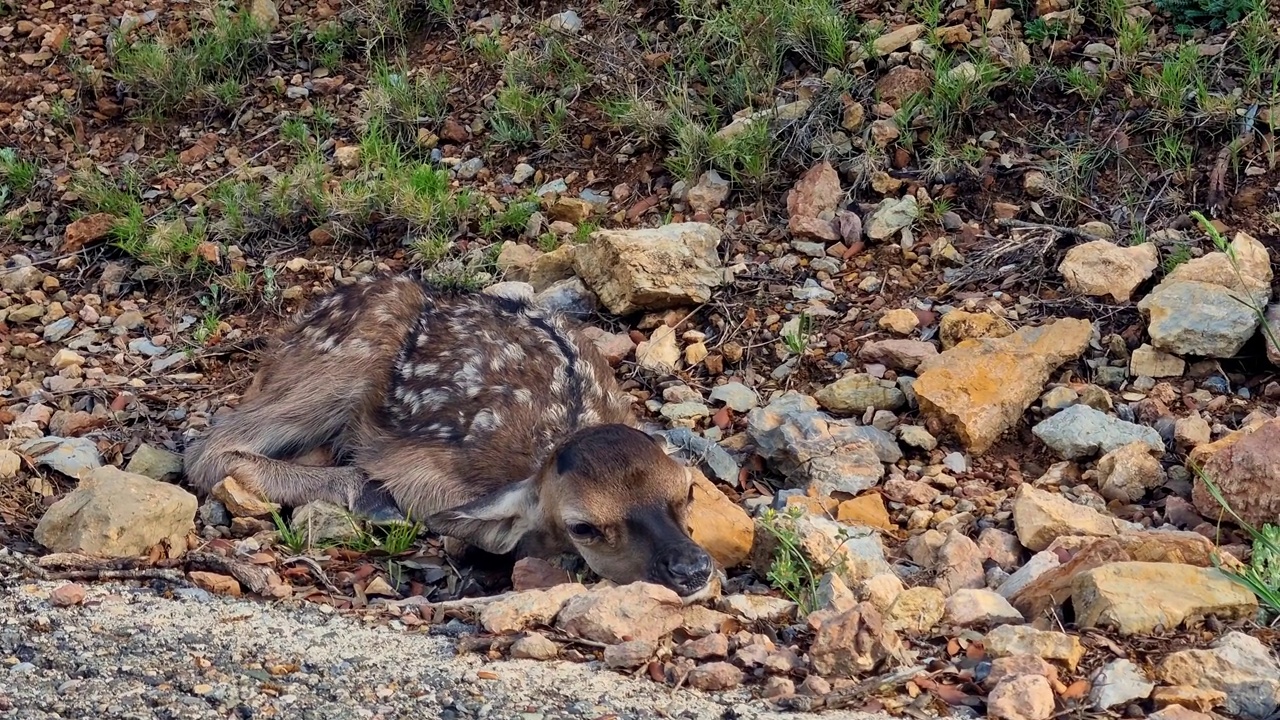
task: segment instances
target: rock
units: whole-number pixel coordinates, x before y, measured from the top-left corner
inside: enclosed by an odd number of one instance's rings
[[[872,213],[867,226],[866,233],[869,238],[875,240],[881,240],[891,237],[902,229],[909,227],[919,214],[917,201],[914,195],[907,195],[899,199],[887,198],[883,200]]]
[[[637,345],[626,333],[610,333],[595,326],[588,326],[583,329],[583,335],[592,341],[596,348],[604,355],[605,359],[610,365],[615,367],[629,356],[636,349]]]
[[[141,443],[125,467],[126,471],[152,478],[158,480],[175,480],[181,476],[183,468],[182,457],[177,454],[145,443]]]
[[[1270,650],[1257,639],[1239,631],[1230,631],[1213,642],[1208,649],[1186,650],[1171,653],[1156,667],[1156,676],[1161,683],[1187,686],[1226,693],[1223,709],[1228,716],[1257,720],[1270,717],[1280,705],[1280,667]]]
[[[729,654],[729,640],[724,634],[714,633],[701,638],[686,641],[675,648],[675,654],[695,660],[702,660],[724,658]]]
[[[0,290],[17,295],[39,288],[46,275],[33,265],[22,265],[11,268],[0,268]]]
[[[224,504],[229,512],[235,517],[264,517],[281,508],[278,504],[264,500],[239,483],[234,477],[228,476],[211,488],[210,496]]]
[[[696,667],[688,673],[687,682],[690,686],[700,690],[709,691],[718,691],[731,689],[740,685],[743,679],[743,672],[733,665],[726,662],[714,662]]]
[[[977,543],[983,557],[994,562],[1002,569],[1012,572],[1021,564],[1021,546],[1018,540],[1014,535],[996,528],[985,528],[980,532]]]
[[[878,574],[893,572],[885,557],[883,546],[877,532],[844,526],[829,518],[812,515],[804,515],[794,520],[780,518],[776,521],[787,531],[795,535],[797,547],[809,562],[815,573],[836,572],[849,587]],[[766,577],[778,545],[777,537],[766,527],[756,529],[757,541],[752,551],[752,565],[761,577]]]
[[[942,619],[946,612],[946,597],[942,591],[930,586],[917,586],[903,590],[885,612],[885,623],[893,630],[915,635],[923,635],[932,630]]]
[[[199,571],[192,571],[188,575],[194,584],[201,589],[210,593],[235,597],[241,596],[242,592],[239,581],[232,577],[218,573]]]
[[[6,449],[0,449],[0,480],[7,480],[16,477],[21,468],[22,464],[21,458],[18,454]]]
[[[1120,247],[1107,240],[1097,240],[1075,246],[1068,250],[1058,268],[1069,288],[1076,292],[1090,296],[1111,296],[1115,302],[1126,302],[1137,287],[1151,277],[1159,262],[1159,253],[1155,244],[1149,242],[1127,247]]]
[[[1150,698],[1157,708],[1176,707],[1193,710],[1199,713],[1207,713],[1219,707],[1225,702],[1226,693],[1218,690],[1205,689],[1184,685],[1168,687],[1159,687],[1154,690]]]
[[[574,278],[573,262],[578,245],[566,244],[550,252],[544,253],[534,258],[528,268],[528,281],[533,287],[535,291],[540,293],[562,281]]]
[[[608,644],[615,644],[631,640],[655,641],[681,625],[681,599],[672,589],[651,583],[638,582],[621,586],[595,589],[589,593],[574,596],[569,599],[556,617],[556,626],[570,635]]]
[[[903,307],[886,312],[876,324],[882,329],[888,330],[900,335],[909,335],[919,326],[919,317],[912,311]]]
[[[889,516],[882,496],[876,493],[872,493],[842,502],[837,506],[836,520],[850,525],[870,527],[887,532],[893,532],[898,529]]]
[[[506,241],[502,245],[495,263],[505,279],[511,281],[523,282],[528,281],[530,268],[533,264],[543,253],[534,247],[511,241]]]
[[[904,585],[895,574],[881,573],[866,579],[858,585],[855,601],[868,601],[879,610],[883,611],[890,607],[900,594],[905,591]],[[839,575],[829,572],[819,582],[818,595],[824,594],[824,587],[831,588],[825,592],[830,595],[839,595],[838,587],[844,584]],[[841,600],[831,603],[831,609],[842,611],[849,609],[854,603]]]
[[[312,501],[294,509],[289,522],[292,531],[299,534],[309,548],[318,546],[326,541],[354,539],[360,537],[361,531],[354,517],[346,508],[324,501]]]
[[[1229,578],[1218,569],[1159,562],[1115,562],[1081,573],[1072,582],[1072,601],[1079,627],[1111,627],[1123,635],[1150,633],[1160,626],[1169,631],[1177,629],[1184,621],[1200,620],[1209,615],[1228,621],[1252,616],[1258,609],[1257,599],[1252,592]]]
[[[1004,338],[971,339],[922,362],[918,367],[919,376],[913,385],[921,413],[941,420],[958,434],[970,452],[981,455],[1007,430],[1016,424],[1024,412],[1038,397],[1050,374],[1065,362],[1080,357],[1087,344],[1093,328],[1087,320],[1061,319],[1040,327],[1025,327]]]
[[[259,24],[268,30],[273,31],[279,27],[280,19],[277,8],[273,0],[252,0],[250,6],[250,13],[252,18]]]
[[[782,677],[772,676],[767,678],[761,688],[761,697],[768,699],[789,697],[795,694],[795,686],[792,680]]]
[[[19,445],[17,449],[23,454],[32,458],[37,466],[47,467],[70,477],[82,480],[103,465],[95,443],[87,438],[64,438],[52,436],[28,440]]]
[[[1021,675],[1002,680],[987,697],[987,716],[995,720],[1047,720],[1053,715],[1055,706],[1053,690],[1048,680],[1041,675]]]
[[[708,224],[691,222],[666,225],[655,229],[601,230],[594,232],[587,244],[579,246],[574,255],[574,269],[612,314],[625,315],[642,310],[660,310],[706,302],[710,299],[712,290],[723,282],[717,250],[722,233]]]
[[[1199,282],[1220,286],[1235,291],[1238,297],[1251,299],[1255,304],[1265,307],[1271,294],[1271,282],[1273,278],[1269,253],[1264,245],[1247,233],[1237,232],[1231,243],[1233,258],[1221,251],[1212,252],[1181,264],[1168,273],[1160,285],[1172,284],[1184,281]]]
[[[1175,443],[1182,447],[1194,448],[1209,443],[1212,435],[1212,430],[1208,422],[1197,413],[1190,416],[1176,419],[1174,427],[1174,435]]]
[[[345,170],[351,170],[359,167],[361,158],[361,149],[359,145],[345,145],[334,149],[334,159],[338,166]]]
[[[549,625],[569,599],[587,593],[586,587],[579,583],[567,583],[546,589],[521,592],[483,605],[479,618],[480,624],[486,632],[497,634],[510,634],[522,631],[530,627]]]
[[[1188,468],[1199,468],[1200,473],[1194,473],[1192,498],[1195,508],[1206,517],[1217,517],[1224,511],[1210,493],[1201,477],[1210,477],[1232,510],[1245,521],[1256,526],[1275,522],[1280,513],[1280,489],[1272,479],[1280,476],[1280,427],[1280,418],[1249,425],[1215,442],[1198,446],[1191,451],[1187,463]]]
[[[995,658],[1022,655],[1032,655],[1040,658],[1064,663],[1068,670],[1074,671],[1076,667],[1085,654],[1085,648],[1076,637],[1061,632],[1039,630],[1030,626],[1009,624],[993,628],[983,639],[984,648],[990,656]]]
[[[510,648],[511,657],[519,659],[550,660],[557,658],[560,650],[557,644],[540,633],[528,633],[513,642]]]
[[[719,611],[731,614],[749,622],[785,622],[794,618],[797,608],[796,603],[785,599],[764,595],[732,594],[717,599],[716,606]]]
[[[949,596],[963,588],[985,588],[984,572],[982,553],[974,541],[958,531],[951,531],[938,548],[935,561],[938,569],[938,577],[933,585]]]
[[[536,171],[534,167],[526,163],[519,163],[513,168],[512,178],[513,184],[522,185],[534,176]]]
[[[576,34],[581,31],[583,24],[582,20],[574,10],[567,10],[551,16],[547,19],[547,24],[550,29],[563,32],[570,34]]]
[[[1024,622],[1023,616],[1004,598],[994,591],[983,589],[971,589],[967,588],[958,590],[945,601],[945,617],[949,623],[961,627],[991,627],[1003,624]]]
[[[1148,446],[1142,442],[1133,442],[1122,446],[1106,454],[1098,461],[1096,469],[1098,490],[1104,498],[1125,503],[1136,502],[1149,490],[1163,485],[1167,479],[1165,471],[1157,459],[1152,455]]]
[[[1143,700],[1150,696],[1155,686],[1141,669],[1131,661],[1122,658],[1110,662],[1096,671],[1091,679],[1090,699],[1097,708],[1103,710]]]
[[[713,169],[704,172],[695,186],[689,189],[686,199],[690,207],[696,211],[709,213],[723,205],[730,192],[730,182],[720,176],[718,172]]]
[[[636,353],[637,364],[641,367],[656,372],[670,372],[679,366],[681,356],[674,329],[666,325],[659,325],[652,333],[649,340],[640,342],[637,346]]]
[[[876,93],[882,101],[892,106],[896,109],[901,107],[902,103],[912,96],[921,93],[927,92],[931,87],[933,82],[932,73],[905,65],[894,66],[878,80],[875,85]]]
[[[992,689],[1001,682],[1006,679],[1023,675],[1040,675],[1049,680],[1051,685],[1055,686],[1059,684],[1057,668],[1041,658],[1033,655],[1012,655],[991,660],[991,670],[987,676],[982,682],[982,686],[988,690]]]
[[[921,36],[927,27],[921,24],[909,24],[885,33],[877,37],[873,43],[873,50],[876,56],[884,56],[909,45]]]
[[[86,598],[87,593],[85,587],[78,583],[66,583],[56,588],[50,593],[49,600],[54,607],[69,607],[81,605]]]
[[[848,421],[835,419],[819,410],[816,399],[788,390],[763,407],[751,410],[748,415],[748,434],[760,455],[768,460],[786,477],[791,487],[805,488],[823,497],[837,490],[855,495],[877,484],[884,475],[883,462],[897,462],[902,453],[891,440],[892,448],[881,447],[866,429]]]
[[[731,615],[700,605],[685,605],[682,611],[683,618],[680,630],[691,637],[698,638],[717,633],[734,633],[742,627],[740,621]]]
[[[1152,720],[1214,720],[1215,716],[1196,711],[1177,705],[1172,705],[1146,716]]]
[[[891,339],[865,343],[859,351],[858,356],[866,362],[883,364],[892,369],[914,371],[924,361],[939,354],[936,348],[931,342],[901,339]]]
[[[605,647],[603,654],[603,659],[607,667],[619,669],[633,669],[647,663],[655,655],[657,648],[653,642],[641,640],[634,640]]]
[[[1221,286],[1189,281],[1183,281],[1159,286],[1138,303],[1138,308],[1148,319],[1148,332],[1156,349],[1179,355],[1193,355],[1216,358],[1234,357],[1257,330],[1258,320],[1250,308],[1237,300],[1238,294]]]
[[[972,313],[959,310],[954,310],[942,316],[939,327],[939,337],[944,351],[950,349],[965,340],[987,338],[997,339],[1009,336],[1014,331],[1008,321],[986,312]]]
[[[1006,594],[1010,601],[1026,617],[1039,617],[1071,597],[1073,578],[1086,571],[1114,562],[1134,561],[1179,563],[1202,567],[1212,567],[1214,545],[1199,533],[1164,530],[1129,531],[1114,537],[1091,541],[1074,551],[1061,550],[1067,557],[1060,562],[1053,547],[1072,536],[1064,536],[1049,546],[1055,563],[1014,591]]]
[[[512,573],[512,586],[515,591],[520,592],[535,589],[544,589],[571,582],[571,578],[566,570],[540,558],[529,556],[516,561],[513,566]]]
[[[1135,525],[1103,514],[1091,508],[1074,503],[1060,495],[1041,490],[1029,484],[1022,484],[1014,498],[1012,511],[1015,530],[1019,540],[1024,546],[1034,551],[1044,550],[1058,537],[1069,536],[1107,537],[1119,534],[1123,530],[1129,528],[1138,529]]]
[[[840,239],[833,222],[838,204],[843,196],[838,174],[829,162],[823,161],[805,172],[787,196],[788,230],[795,236],[833,242]]]
[[[898,427],[898,436],[901,443],[910,447],[914,447],[929,452],[936,448],[938,443],[936,438],[928,432],[924,427],[906,425]]]
[[[598,307],[597,297],[585,285],[581,279],[575,277],[562,280],[551,285],[535,295],[532,300],[538,305],[550,310],[584,318],[594,314]]]
[[[739,382],[729,382],[712,389],[708,399],[714,402],[720,402],[734,411],[745,413],[756,407],[759,400],[756,392]]]
[[[867,374],[853,373],[845,376],[823,388],[814,394],[814,398],[823,407],[832,412],[844,414],[862,414],[869,406],[879,410],[897,410],[906,404],[905,395],[890,381],[882,381]]]
[[[173,484],[160,482],[104,465],[94,469],[82,478],[77,488],[53,504],[40,519],[35,530],[35,540],[52,551],[109,557],[137,557],[146,554],[157,543],[165,543],[172,558],[185,553],[187,533],[193,533],[197,502],[195,496]]]
[[[105,237],[109,234],[116,222],[116,217],[109,213],[95,213],[76,220],[67,226],[59,252],[63,254],[76,253],[88,245]]]
[[[895,631],[886,625],[879,611],[869,603],[864,602],[844,612],[827,619],[816,629],[809,651],[810,662],[815,673],[825,676],[856,678],[876,670],[883,665],[899,662],[906,649]]]
[[[754,540],[755,525],[752,519],[742,507],[731,500],[696,468],[689,468],[694,481],[692,502],[689,512],[693,540],[706,550],[725,569],[734,568],[749,558]]]
[[[1062,457],[1073,460],[1086,458],[1098,453],[1109,453],[1131,443],[1138,442],[1144,444],[1151,452],[1162,453],[1166,450],[1160,434],[1154,429],[1112,417],[1087,405],[1079,404],[1067,408],[1035,425],[1032,433]]]
[[[1178,357],[1155,349],[1149,344],[1144,343],[1132,352],[1130,359],[1130,374],[1137,377],[1147,377],[1158,378],[1182,376],[1185,371],[1185,361]]]

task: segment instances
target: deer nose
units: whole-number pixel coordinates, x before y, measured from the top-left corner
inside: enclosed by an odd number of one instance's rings
[[[695,544],[689,544],[670,549],[662,555],[657,565],[659,578],[666,584],[684,595],[700,590],[709,580],[714,568],[712,559],[707,552]]]

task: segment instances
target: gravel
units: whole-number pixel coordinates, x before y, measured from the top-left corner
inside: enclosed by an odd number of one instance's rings
[[[449,637],[369,624],[304,603],[262,603],[183,589],[166,597],[149,588],[109,582],[90,584],[84,606],[54,608],[47,597],[61,582],[39,582],[0,591],[0,719],[100,718],[104,719],[291,718],[324,720],[412,718],[487,718],[521,720],[569,718],[795,718],[795,714],[770,712],[744,688],[725,693],[678,690],[602,669],[596,663],[489,661],[473,654],[456,655]],[[887,720],[887,716],[835,711],[820,715],[831,720]]]

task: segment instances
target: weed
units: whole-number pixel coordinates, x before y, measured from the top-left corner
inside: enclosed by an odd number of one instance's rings
[[[974,115],[992,104],[991,93],[1003,79],[1003,72],[992,60],[984,56],[953,67],[953,56],[949,53],[939,53],[935,60],[934,70],[935,80],[928,97],[926,108],[936,132],[944,136],[950,136],[961,129]]]
[[[1027,40],[1033,43],[1041,43],[1048,40],[1064,39],[1070,36],[1070,28],[1068,24],[1056,20],[1050,21],[1037,17],[1026,23],[1024,30]]]
[[[122,35],[116,36],[117,48],[111,70],[112,75],[138,97],[143,113],[153,120],[193,105],[193,100],[203,97],[223,104],[233,97],[238,102],[239,96],[230,92],[230,81],[246,82],[265,62],[269,32],[244,9],[233,15],[218,7],[214,11],[208,27],[195,28],[187,42],[174,45],[163,39],[143,39]]]
[[[278,511],[273,509],[271,515],[279,540],[284,543],[287,548],[295,554],[300,554],[312,545],[301,531],[293,529],[283,520]]]
[[[1240,20],[1251,10],[1251,0],[1155,0],[1155,4],[1158,9],[1170,15],[1178,32],[1184,34],[1191,34],[1197,27],[1211,30],[1219,30]]]
[[[802,312],[784,325],[781,334],[783,343],[789,352],[796,355],[803,355],[808,346],[808,337],[811,331],[811,318],[807,313]]]
[[[418,130],[425,125],[437,125],[447,117],[449,108],[447,96],[449,85],[447,77],[433,75],[427,72],[410,72],[404,68],[409,64],[403,60],[398,68],[381,63],[375,66],[370,85],[364,96],[366,107],[366,124],[379,126],[386,138],[406,150],[417,146]]]
[[[507,55],[507,50],[502,41],[501,35],[495,31],[490,33],[474,35],[467,41],[483,62],[492,65],[499,65],[504,61]]]
[[[17,151],[11,148],[0,148],[0,188],[4,189],[5,194],[10,192],[20,198],[26,195],[33,189],[39,174],[39,168],[37,164],[31,161],[21,159],[18,155]],[[0,208],[4,203],[0,202]]]
[[[1082,66],[1077,65],[1059,72],[1059,80],[1065,91],[1074,94],[1091,103],[1100,99],[1105,89],[1099,77],[1086,71]]]
[[[1185,171],[1193,167],[1194,147],[1186,141],[1182,133],[1175,131],[1163,133],[1156,141],[1152,149],[1152,154],[1161,168],[1172,172]]]
[[[769,507],[761,516],[761,527],[778,543],[765,579],[799,606],[803,614],[811,613],[818,588],[819,578],[800,546],[800,539],[795,528],[795,522],[802,516],[802,511],[794,507],[781,514]]]

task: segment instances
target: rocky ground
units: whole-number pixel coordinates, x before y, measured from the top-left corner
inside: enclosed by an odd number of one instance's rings
[[[400,2],[220,5],[107,1],[0,4],[0,399],[1,664],[16,680],[0,691],[0,711],[14,717],[353,717],[394,716],[440,706],[439,717],[748,716],[783,710],[1046,719],[1062,715],[1270,718],[1280,709],[1280,667],[1271,623],[1280,609],[1278,443],[1274,276],[1278,190],[1274,131],[1280,38],[1271,8],[1246,2],[831,3],[826,0],[728,0],[716,6],[613,0],[588,8]],[[456,566],[434,536],[357,527],[331,507],[275,508],[229,481],[199,499],[182,484],[181,448],[246,389],[261,338],[312,297],[365,275],[411,270],[476,291],[525,294],[584,319],[654,432],[700,473],[693,532],[725,568],[718,597],[686,606],[660,587],[617,588],[539,561],[497,569]],[[121,646],[137,660],[110,664],[102,657]]]

